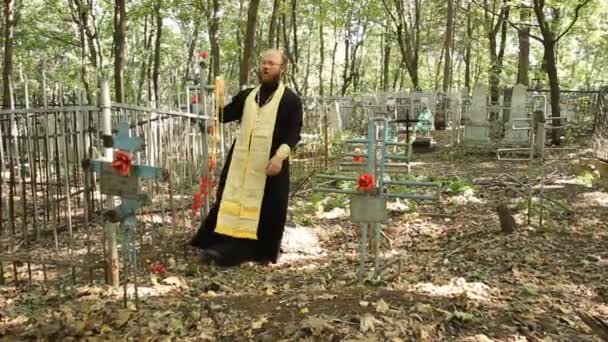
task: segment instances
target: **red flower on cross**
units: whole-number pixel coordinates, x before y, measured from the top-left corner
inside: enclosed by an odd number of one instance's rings
[[[363,173],[365,174],[360,175],[357,181],[357,188],[359,192],[371,192],[375,191],[376,188],[374,176],[368,173]]]
[[[112,167],[116,170],[123,176],[128,176],[130,172],[132,164],[132,158],[130,154],[120,150],[114,151],[114,159],[112,163]]]

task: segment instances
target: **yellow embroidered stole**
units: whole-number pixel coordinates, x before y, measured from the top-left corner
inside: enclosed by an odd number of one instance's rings
[[[268,163],[278,109],[279,104],[285,89],[284,83],[280,83],[269,103],[260,108],[255,99],[261,87],[255,88],[248,96],[245,102],[241,125],[236,141],[219,210],[216,228],[217,233],[234,237],[257,240],[257,232],[265,186],[267,178],[266,171]]]

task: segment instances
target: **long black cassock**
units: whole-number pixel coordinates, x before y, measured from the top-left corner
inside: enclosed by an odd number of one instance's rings
[[[220,204],[235,144],[233,142],[220,177],[218,187],[217,200],[210,209],[209,213],[202,223],[196,234],[191,241],[191,245],[200,248],[213,248],[217,247],[224,253],[223,264],[237,264],[244,261],[252,260],[262,262],[276,262],[278,258],[286,220],[288,204],[290,180],[289,169],[289,159],[284,160],[280,174],[273,176],[267,176],[261,208],[260,218],[257,233],[258,240],[241,239],[219,234],[215,232]],[[300,98],[290,89],[286,88],[279,104],[272,141],[269,160],[280,146],[287,143],[293,152],[301,138],[302,116],[302,104]],[[224,109],[222,123],[240,120],[242,116],[246,98],[254,88],[240,91]],[[258,105],[265,104],[276,89],[278,85],[270,86],[262,85],[257,99]]]

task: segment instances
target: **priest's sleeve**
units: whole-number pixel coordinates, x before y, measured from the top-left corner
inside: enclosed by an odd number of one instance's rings
[[[243,90],[233,97],[231,102],[225,106],[222,114],[220,117],[220,123],[226,123],[239,120],[242,118],[244,107],[245,101],[248,95],[251,90]]]
[[[303,117],[303,110],[302,103],[299,97],[295,96],[288,106],[289,114],[288,118],[287,133],[285,137],[285,141],[283,141],[277,150],[276,155],[282,159],[286,159],[295,148],[297,144],[301,139],[301,133]]]

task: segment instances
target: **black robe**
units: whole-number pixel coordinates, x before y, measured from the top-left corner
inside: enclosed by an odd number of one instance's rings
[[[213,248],[222,252],[223,256],[220,264],[235,265],[245,261],[271,262],[275,264],[278,258],[286,220],[288,204],[290,179],[289,170],[289,159],[284,160],[280,173],[274,176],[268,176],[265,186],[257,234],[258,240],[235,238],[217,233],[215,231],[220,204],[235,144],[233,142],[229,152],[219,180],[217,198],[196,234],[191,241],[191,245],[200,248]],[[297,144],[301,139],[302,117],[302,104],[300,98],[290,89],[286,88],[279,104],[272,141],[269,161],[281,144],[288,144],[293,152]],[[243,114],[245,100],[253,89],[246,89],[234,96],[231,103],[224,108],[222,123],[240,120]],[[258,99],[258,104],[265,104],[273,94],[278,85],[270,86],[262,85]]]

